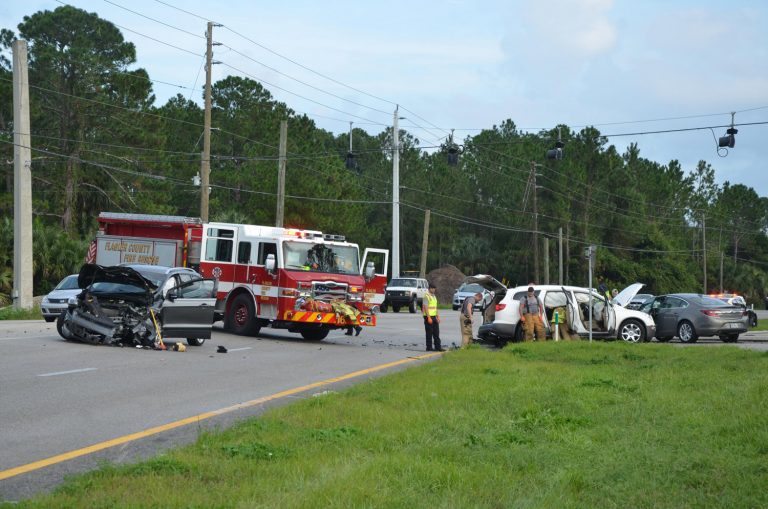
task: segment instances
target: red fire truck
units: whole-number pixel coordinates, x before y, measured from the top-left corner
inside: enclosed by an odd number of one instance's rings
[[[93,261],[102,265],[147,263],[161,265],[193,267],[205,277],[213,277],[219,280],[215,319],[223,319],[225,329],[244,335],[256,335],[262,327],[282,328],[299,333],[306,339],[323,340],[331,330],[357,325],[375,326],[378,307],[384,299],[388,250],[366,248],[361,260],[357,244],[347,242],[343,236],[325,234],[319,231],[228,223],[203,223],[199,218],[138,214],[100,213],[99,230],[93,245],[96,249]]]

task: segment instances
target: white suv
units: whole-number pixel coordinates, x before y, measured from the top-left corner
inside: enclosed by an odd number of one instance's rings
[[[392,312],[399,312],[402,307],[407,306],[410,313],[415,313],[421,307],[424,296],[428,290],[428,283],[426,279],[418,278],[401,277],[399,278],[393,278],[386,287],[384,300],[380,307],[380,312],[386,312],[391,305]]]
[[[581,287],[553,285],[534,285],[535,293],[541,300],[545,309],[547,335],[551,336],[551,321],[554,310],[559,307],[566,307],[569,329],[583,338],[589,336],[589,317],[590,301],[592,308],[592,336],[596,338],[615,338],[634,343],[649,341],[655,336],[656,326],[652,317],[646,313],[624,307],[644,285],[636,282],[618,294],[612,301],[608,301],[596,291]],[[506,290],[506,294],[500,300],[496,300],[495,314],[480,327],[478,335],[482,339],[502,345],[509,341],[520,341],[523,337],[523,331],[520,323],[519,304],[527,292],[528,285]]]

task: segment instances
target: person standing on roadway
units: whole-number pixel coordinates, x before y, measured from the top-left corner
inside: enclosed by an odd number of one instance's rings
[[[535,294],[534,286],[530,286],[527,290],[527,293],[521,301],[519,310],[525,334],[524,339],[526,342],[534,340],[534,330],[537,341],[546,341],[546,335],[543,320],[543,307],[539,298]]]
[[[469,297],[468,297],[463,301],[459,317],[462,337],[462,348],[467,347],[473,340],[473,312],[476,305],[481,302],[483,297],[479,292]]]
[[[441,341],[439,335],[439,327],[440,319],[437,307],[436,287],[433,283],[429,283],[428,291],[426,292],[422,301],[422,309],[424,322],[426,341],[426,351],[432,351],[434,346],[434,351],[444,351],[441,345]]]

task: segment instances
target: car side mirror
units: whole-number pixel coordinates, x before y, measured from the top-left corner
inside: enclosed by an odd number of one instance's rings
[[[274,273],[276,264],[275,255],[273,254],[268,254],[265,263],[266,270],[271,273]]]
[[[166,298],[170,301],[172,302],[179,297],[178,292],[178,290],[174,288],[174,289],[169,290],[166,294]]]
[[[366,264],[364,276],[366,280],[369,280],[373,278],[375,271],[375,267],[373,262],[369,262]]]

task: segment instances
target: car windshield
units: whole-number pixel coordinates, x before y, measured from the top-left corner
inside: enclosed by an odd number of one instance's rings
[[[482,293],[484,289],[483,288],[483,287],[478,284],[474,283],[470,284],[463,284],[459,289],[460,292],[471,293]]]
[[[70,275],[64,279],[56,286],[55,290],[70,290],[79,289],[78,282],[78,275]]]
[[[126,284],[107,282],[98,282],[91,285],[90,291],[94,293],[111,294],[144,294],[148,291],[146,288],[130,284]]]
[[[330,243],[319,243],[292,241],[285,241],[283,245],[283,256],[286,269],[303,270],[313,272],[325,272],[347,274],[360,274],[359,268],[358,251],[356,245],[341,245]]]
[[[416,288],[416,280],[412,279],[392,279],[389,284],[389,286],[396,287],[405,287]]]

